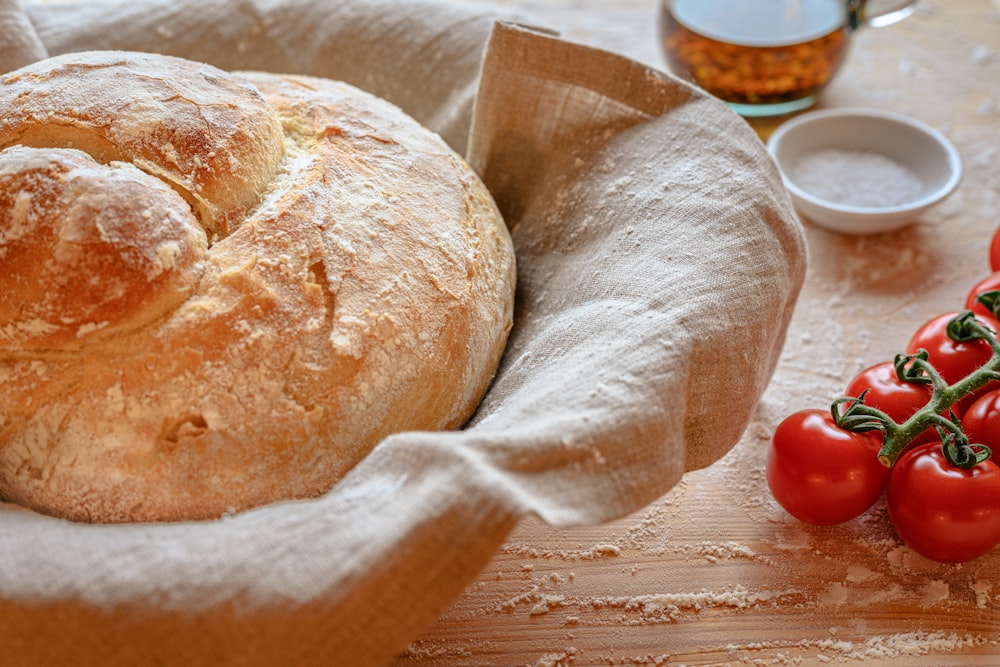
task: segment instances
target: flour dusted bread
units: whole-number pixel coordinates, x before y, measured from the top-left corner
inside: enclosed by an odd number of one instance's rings
[[[470,168],[437,137],[391,105],[345,84],[307,77],[225,72],[206,65],[160,55],[90,51],[55,58],[0,76],[0,499],[73,520],[105,522],[204,519],[282,499],[312,497],[327,490],[383,438],[396,431],[458,428],[469,418],[493,377],[511,324],[515,268],[511,241],[489,194]]]

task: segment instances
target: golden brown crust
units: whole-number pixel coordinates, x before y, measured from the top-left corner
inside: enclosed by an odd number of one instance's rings
[[[105,335],[137,327],[161,317],[187,297],[201,276],[206,243],[204,230],[192,221],[189,206],[171,187],[126,163],[103,166],[84,153],[71,149],[38,150],[15,146],[0,152],[0,209],[6,212],[0,238],[0,328],[0,346],[14,350],[42,350],[72,345],[86,336]]]
[[[78,521],[200,520],[282,499],[314,496],[325,491],[386,435],[403,430],[457,428],[470,417],[499,362],[511,321],[515,264],[510,240],[489,194],[461,158],[393,106],[344,84],[312,78],[251,73],[230,74],[175,58],[115,52],[74,54],[14,72],[0,82],[0,107],[14,109],[0,125],[0,176],[0,275],[16,262],[17,272],[0,277],[0,315],[0,498]],[[108,101],[83,105],[80,97],[102,91]]]

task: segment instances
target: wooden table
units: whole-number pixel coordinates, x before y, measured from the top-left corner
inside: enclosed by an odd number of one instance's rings
[[[883,502],[854,522],[830,528],[809,527],[790,518],[770,498],[764,478],[764,452],[775,424],[795,409],[828,406],[853,374],[868,364],[893,358],[919,324],[939,313],[960,308],[967,291],[988,272],[988,239],[1000,221],[1000,2],[996,0],[923,0],[914,16],[894,26],[858,32],[845,68],[823,98],[822,107],[864,106],[901,111],[937,127],[955,143],[964,160],[965,175],[959,191],[913,226],[881,237],[849,237],[827,232],[805,220],[811,264],[783,358],[748,430],[729,456],[708,469],[688,474],[674,490],[641,511],[606,525],[559,530],[529,519],[518,528],[479,577],[394,664],[398,667],[517,665],[828,664],[1000,665],[1000,549],[968,564],[947,566],[925,560],[903,546],[890,527]],[[618,51],[663,69],[656,42],[656,0],[611,2],[591,0],[510,1],[572,39]]]

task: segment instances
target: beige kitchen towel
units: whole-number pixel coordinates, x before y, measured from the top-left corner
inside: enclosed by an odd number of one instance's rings
[[[598,523],[636,510],[668,491],[686,471],[711,464],[737,442],[774,368],[805,271],[803,235],[776,170],[753,131],[723,105],[677,80],[622,57],[574,44],[509,21],[524,19],[479,4],[393,1],[106,0],[94,2],[24,3],[25,15],[50,54],[85,48],[135,48],[191,57],[231,69],[289,71],[345,79],[396,102],[465,153],[497,198],[516,242],[519,276],[514,328],[497,379],[470,425],[456,433],[401,433],[388,438],[327,494],[314,500],[280,503],[215,521],[152,525],[80,525],[0,506],[0,638],[5,664],[378,665],[390,661],[475,577],[519,520],[532,513],[555,525]]]
[[[18,0],[0,0],[0,72],[7,71],[30,63],[45,57],[46,53],[45,48],[31,23],[25,14]]]

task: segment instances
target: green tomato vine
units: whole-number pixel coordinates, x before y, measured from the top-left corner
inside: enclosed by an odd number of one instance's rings
[[[883,434],[883,444],[878,454],[878,460],[887,467],[892,467],[909,443],[928,428],[935,428],[941,440],[945,456],[950,464],[966,470],[990,458],[991,450],[986,445],[970,443],[961,426],[951,409],[961,399],[983,388],[992,381],[1000,380],[1000,343],[995,332],[978,321],[971,310],[965,310],[948,322],[948,336],[957,342],[986,341],[991,347],[992,355],[989,361],[959,381],[949,386],[928,360],[928,352],[922,348],[914,354],[898,354],[894,360],[894,367],[898,378],[904,382],[931,385],[932,395],[928,403],[904,422],[898,423],[881,410],[864,404],[864,391],[857,397],[842,397],[832,403],[831,411],[838,426],[846,430],[860,432],[877,430]]]

